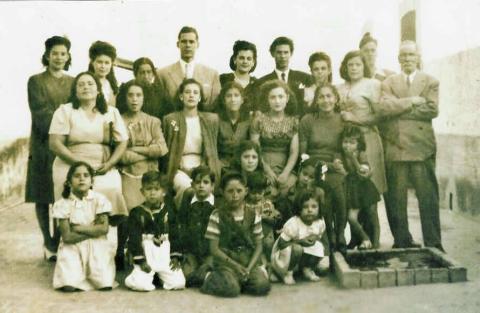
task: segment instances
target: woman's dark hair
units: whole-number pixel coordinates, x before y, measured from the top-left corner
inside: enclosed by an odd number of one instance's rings
[[[281,88],[285,90],[285,92],[289,98],[285,109],[285,113],[291,116],[296,115],[297,111],[297,105],[293,100],[294,96],[292,92],[287,83],[277,79],[273,80],[269,80],[264,83],[260,86],[260,90],[261,112],[268,112],[270,109],[268,101],[269,94],[273,89],[277,88]]]
[[[310,189],[305,189],[307,190],[301,190],[296,194],[293,205],[292,213],[297,216],[300,216],[303,206],[304,203],[310,199],[314,199],[318,203],[319,207],[319,217],[321,217],[321,213],[320,206],[321,201],[318,198],[314,190]]]
[[[77,75],[74,80],[72,84],[70,96],[70,100],[74,109],[78,109],[80,106],[80,101],[77,96],[77,92],[76,87],[77,83],[81,76],[87,75],[91,76],[94,80],[96,84],[98,93],[97,95],[95,107],[101,114],[105,114],[107,111],[107,104],[104,95],[103,95],[101,82],[95,76],[92,72],[82,72]]]
[[[156,72],[154,64],[150,58],[146,57],[143,57],[136,59],[133,64],[133,73],[136,78],[141,65],[145,65],[146,64],[150,66],[152,70],[155,80],[155,81],[159,81],[158,80],[157,72]]]
[[[249,189],[249,192],[261,192],[266,190],[269,186],[268,180],[264,174],[259,172],[256,172],[249,174],[247,178],[247,185]]]
[[[294,51],[294,44],[292,40],[290,38],[282,36],[283,37],[277,37],[271,44],[269,50],[272,56],[274,55],[275,50],[277,46],[282,45],[287,45],[290,47],[290,51],[292,55]]]
[[[241,157],[244,152],[250,150],[254,150],[258,155],[258,164],[256,172],[257,171],[261,171],[263,174],[264,168],[263,170],[262,158],[262,154],[260,146],[254,142],[250,140],[242,140],[237,146],[235,150],[235,152],[231,161],[231,166],[235,171],[242,172],[241,163]]]
[[[362,47],[370,42],[374,42],[376,46],[378,44],[376,39],[371,36],[370,32],[366,32],[361,39],[359,43],[359,48],[361,49]]]
[[[122,87],[118,95],[117,96],[117,101],[116,106],[120,113],[122,114],[128,111],[128,94],[129,90],[132,86],[136,86],[140,88],[141,88],[142,92],[144,95],[144,102],[145,100],[145,93],[143,85],[139,83],[136,79],[134,79],[129,81],[122,85]]]
[[[177,106],[179,110],[183,110],[184,105],[182,101],[180,100],[180,96],[183,92],[185,90],[186,86],[190,84],[194,84],[198,86],[200,91],[200,96],[201,98],[197,106],[199,111],[202,111],[204,106],[204,98],[205,100],[202,84],[196,80],[192,78],[188,78],[190,79],[184,79],[178,88],[176,97],[178,104]]]
[[[348,72],[348,61],[353,58],[358,57],[360,57],[362,61],[364,70],[363,75],[365,78],[371,77],[371,72],[361,51],[357,50],[355,50],[347,53],[344,58],[341,64],[340,71],[340,75],[345,81],[350,82],[350,78]]]
[[[358,150],[361,151],[366,151],[366,144],[364,135],[362,131],[359,127],[353,125],[349,125],[344,128],[344,129],[340,137],[340,151],[343,151],[342,146],[343,140],[346,138],[353,138],[357,139],[358,145]]]
[[[114,46],[107,42],[101,41],[96,41],[89,47],[89,56],[90,60],[89,64],[88,71],[95,73],[94,68],[92,63],[94,62],[96,58],[102,55],[105,55],[111,58],[112,63],[112,67],[110,71],[107,75],[106,78],[110,84],[111,87],[115,95],[117,94],[119,89],[117,80],[115,76],[114,69],[114,62],[117,56],[116,49]]]
[[[326,62],[328,67],[330,70],[330,74],[329,74],[327,79],[328,83],[331,83],[332,81],[332,64],[331,59],[326,53],[322,52],[315,52],[311,55],[310,56],[308,62],[310,68],[312,68],[314,62],[322,61]]]
[[[250,71],[250,73],[254,71],[256,67],[257,63],[257,50],[255,44],[252,43],[247,41],[241,40],[236,40],[233,46],[233,53],[231,57],[230,58],[229,67],[234,71],[236,70],[236,66],[234,62],[235,59],[238,55],[240,51],[252,51],[254,62],[254,64]]]
[[[81,161],[72,164],[69,169],[67,173],[66,180],[64,183],[64,187],[62,193],[62,197],[66,199],[68,199],[70,195],[71,191],[71,188],[70,183],[73,176],[77,168],[84,166],[86,167],[92,179],[92,186],[89,188],[92,189],[93,183],[94,170],[93,169],[88,163]]]
[[[232,81],[225,84],[222,88],[218,97],[218,109],[217,111],[220,118],[224,120],[228,120],[227,109],[225,103],[225,96],[228,91],[232,89],[237,89],[241,96],[244,101],[240,108],[240,122],[249,118],[249,112],[245,103],[245,91],[243,87],[238,83],[234,81]]]
[[[58,45],[62,45],[66,47],[69,57],[69,58],[65,64],[64,69],[64,70],[68,70],[71,64],[72,60],[70,53],[71,43],[69,39],[65,37],[61,36],[55,36],[48,38],[45,42],[45,50],[42,56],[42,60],[41,60],[43,65],[48,67],[49,66],[49,62],[48,58],[51,51],[54,46]]]
[[[158,183],[161,188],[165,191],[169,190],[168,177],[164,174],[163,174],[158,171],[152,170],[153,171],[148,171],[142,175],[141,182],[142,187],[144,187],[149,184],[156,183]]]
[[[247,187],[247,183],[246,178],[239,172],[235,171],[231,171],[224,174],[221,180],[220,187],[223,191],[229,182],[233,180],[237,180],[243,185],[246,187]]]
[[[340,100],[340,96],[338,91],[336,87],[329,83],[319,87],[317,87],[315,91],[313,100],[312,105],[314,109],[314,110],[317,114],[319,111],[319,107],[317,102],[320,95],[321,89],[325,88],[329,88],[332,92],[336,98],[336,102],[334,106],[334,112],[340,112],[340,108],[339,106]]]

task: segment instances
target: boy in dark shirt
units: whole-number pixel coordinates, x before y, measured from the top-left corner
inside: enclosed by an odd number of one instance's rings
[[[128,218],[128,252],[133,259],[134,267],[132,271],[125,279],[125,285],[131,289],[141,291],[150,291],[155,289],[153,282],[155,273],[163,283],[163,289],[183,289],[185,285],[185,278],[178,263],[175,258],[170,259],[178,249],[178,234],[173,203],[165,200],[165,195],[168,188],[167,177],[156,171],[149,171],[143,175],[141,191],[145,198],[145,202],[139,206],[132,209]]]
[[[179,236],[181,244],[181,250],[183,253],[183,262],[182,266],[187,282],[187,286],[200,286],[203,282],[205,276],[210,269],[212,264],[211,257],[209,257],[209,245],[208,240],[204,238],[208,223],[210,214],[214,209],[214,193],[215,176],[208,166],[199,166],[193,170],[191,176],[193,180],[192,185],[192,192],[185,192],[182,202],[178,211],[178,218]]]

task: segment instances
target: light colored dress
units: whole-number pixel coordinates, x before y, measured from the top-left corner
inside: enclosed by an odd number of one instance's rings
[[[141,192],[141,179],[143,174],[152,170],[158,171],[158,158],[166,154],[168,150],[161,128],[161,123],[159,119],[142,112],[140,112],[139,117],[134,120],[130,119],[126,114],[122,115],[125,124],[129,135],[129,141],[127,150],[122,157],[120,171],[122,179],[122,186],[123,194],[129,210],[143,203],[145,200]],[[131,147],[148,147],[148,157],[130,150]]]
[[[108,287],[114,287],[115,271],[115,267],[114,258],[116,247],[109,241],[106,235],[100,237],[87,239],[74,244],[65,244],[61,239],[57,254],[57,260],[54,272],[53,285],[54,289],[69,286],[84,290],[98,289]],[[101,194],[90,190],[84,198],[80,199],[71,193],[68,199],[63,198],[54,203],[52,218],[63,219],[68,219],[69,223],[81,225],[93,225],[97,215],[111,212],[111,203]]]
[[[326,228],[325,223],[323,219],[317,219],[310,225],[306,225],[299,216],[292,216],[285,224],[279,237],[286,242],[301,240],[313,235],[320,237],[322,236]],[[283,276],[287,273],[290,264],[292,249],[291,245],[283,249],[278,249],[278,243],[279,239],[278,238],[273,247],[271,258],[271,263],[274,270]],[[312,247],[303,247],[304,253],[318,257],[324,257],[324,248],[322,243],[318,239]]]
[[[117,109],[111,106],[107,106],[107,112],[104,114],[97,112],[93,120],[90,120],[82,108],[74,109],[70,103],[61,106],[55,111],[50,128],[49,134],[63,135],[67,136],[66,147],[74,154],[87,161],[93,168],[97,168],[109,159],[111,154],[110,148],[108,145],[110,137],[110,125],[112,125],[112,137],[115,142],[119,142],[128,140],[128,134],[123,121]],[[127,215],[128,213],[125,201],[122,194],[122,184],[120,174],[116,168],[112,168],[106,174],[95,176],[92,189],[105,195],[112,205],[112,215]],[[71,165],[57,156],[54,161],[53,166],[54,195],[56,200],[60,199],[67,173]]]
[[[372,79],[364,78],[353,85],[347,82],[338,86],[338,90],[340,97],[340,107],[342,111],[351,112],[355,117],[361,121],[360,126],[364,134],[366,146],[367,159],[372,171],[371,179],[380,194],[386,193],[387,187],[385,173],[384,155],[382,143],[376,124],[375,117],[375,106],[379,103],[381,92],[381,84],[378,80]]]

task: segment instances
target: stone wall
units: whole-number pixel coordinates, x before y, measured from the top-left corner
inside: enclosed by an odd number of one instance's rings
[[[480,95],[480,71],[476,70],[480,68],[480,48],[463,51],[429,63],[425,65],[425,71],[435,76],[440,82],[440,116],[434,120],[434,126],[437,133],[438,148],[437,163],[437,170],[440,186],[442,207],[474,214],[480,214]]]

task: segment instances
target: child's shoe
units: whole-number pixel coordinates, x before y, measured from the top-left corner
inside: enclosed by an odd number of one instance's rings
[[[288,271],[286,275],[283,278],[283,282],[287,285],[292,285],[296,283],[296,282],[293,277],[293,271]]]
[[[319,281],[320,279],[311,268],[307,267],[306,267],[304,268],[303,269],[303,276],[308,280],[314,282]]]
[[[272,284],[273,283],[279,282],[279,279],[275,273],[271,272],[269,275],[269,280]]]

